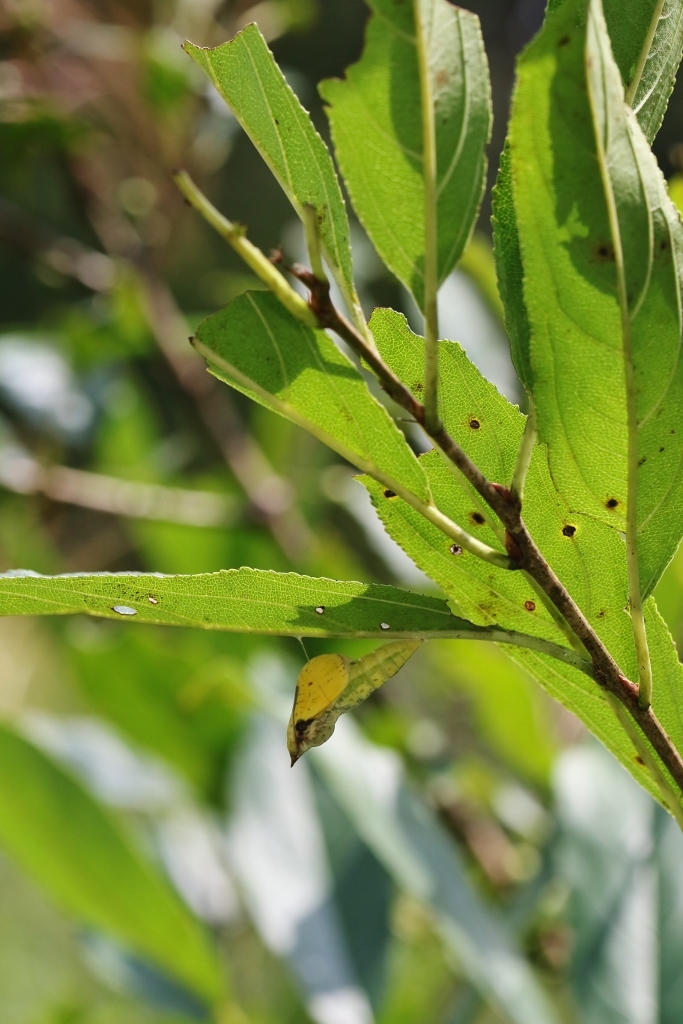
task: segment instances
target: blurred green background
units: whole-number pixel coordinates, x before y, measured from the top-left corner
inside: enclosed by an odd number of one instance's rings
[[[433,643],[337,731],[331,743],[289,771],[283,723],[304,656],[335,649],[356,656],[371,645],[253,638],[84,620],[0,620],[0,713],[52,766],[39,787],[30,788],[18,762],[4,757],[16,797],[11,825],[25,840],[26,857],[0,856],[0,1024],[186,1024],[190,1021],[343,1024],[595,1022],[601,1024],[679,1024],[683,1017],[683,839],[667,815],[497,648],[473,643]],[[198,320],[257,283],[179,197],[169,174],[182,163],[227,215],[248,225],[251,239],[266,251],[281,247],[290,262],[302,257],[302,237],[290,207],[230,113],[180,47],[181,39],[216,45],[256,19],[293,87],[325,135],[325,119],[314,86],[359,57],[367,11],[361,0],[6,0],[0,9],[0,570],[205,572],[241,565],[434,589],[385,534],[351,469],[312,438],[210,378],[186,341]],[[212,938],[230,994],[213,1010],[186,983],[107,931],[84,927],[77,900],[55,897],[59,872],[77,884],[82,862],[97,866],[97,853],[70,813],[65,777],[113,820],[153,874],[174,890]],[[513,402],[521,400],[501,324],[489,238],[490,194],[478,234],[440,297],[442,327]],[[491,67],[496,120],[490,155],[493,180],[504,133],[515,55],[543,19],[541,0],[485,0],[469,6],[482,17]],[[353,225],[356,263],[365,311],[387,304],[416,317],[405,293],[385,272],[358,225]],[[676,91],[656,147],[668,178],[683,166],[683,92]],[[675,638],[683,641],[683,558],[678,556],[658,587],[658,600]],[[104,899],[121,914],[130,879],[103,857]]]

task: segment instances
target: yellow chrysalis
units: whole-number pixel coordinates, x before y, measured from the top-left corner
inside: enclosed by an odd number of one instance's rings
[[[419,641],[399,641],[387,644],[356,661],[337,654],[327,654],[312,658],[303,668],[297,680],[294,704],[287,731],[287,740],[292,766],[309,747],[321,745],[332,735],[338,717],[363,701],[376,689],[395,674],[423,642]]]
[[[317,735],[317,724],[347,687],[349,680],[349,671],[350,659],[337,654],[325,654],[313,658],[305,664],[297,680],[293,709],[288,728],[287,741],[293,764],[309,746],[315,745],[310,734]],[[323,738],[317,742],[324,742]]]

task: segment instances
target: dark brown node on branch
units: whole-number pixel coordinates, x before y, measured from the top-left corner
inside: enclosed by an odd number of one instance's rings
[[[636,698],[638,694],[638,686],[621,673],[618,674],[619,682]]]
[[[495,482],[491,482],[491,486],[511,508],[515,508],[518,512],[521,508],[521,505],[515,496],[507,486]]]
[[[573,537],[576,531],[576,527],[570,524],[566,524],[562,530],[562,534],[566,537]]]
[[[505,537],[505,545],[508,556],[521,564],[523,561],[522,553],[517,543],[508,530],[506,530]]]

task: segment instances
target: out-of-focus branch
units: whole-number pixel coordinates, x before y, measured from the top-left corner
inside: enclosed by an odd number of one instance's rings
[[[33,259],[59,274],[74,279],[92,291],[108,290],[114,284],[115,266],[114,261],[106,255],[89,248],[73,238],[61,236],[37,224],[12,203],[0,197],[0,240],[9,243]]]
[[[201,527],[224,526],[234,523],[241,513],[241,503],[232,497],[211,492],[191,490],[138,482],[61,466],[44,467],[26,453],[18,451],[0,454],[0,486],[19,494],[41,494],[53,500],[123,517],[161,521]]]
[[[189,347],[187,325],[168,287],[150,271],[142,271],[142,277],[146,292],[148,325],[153,336],[182,388],[193,399],[201,420],[258,516],[263,519],[286,556],[296,561],[309,552],[317,540],[299,510],[294,506],[292,489],[288,481],[275,472],[259,445],[244,429],[227,389],[221,388],[206,371],[204,361]],[[32,258],[47,265],[63,275],[72,277],[94,291],[107,290],[113,282],[116,260],[88,248],[73,239],[61,237],[39,225],[10,204],[0,200],[0,238],[11,243]],[[86,507],[101,508],[85,501],[65,499],[49,494],[55,500],[67,500]],[[147,497],[150,507],[167,507],[162,499]],[[46,492],[41,485],[29,493]],[[92,497],[95,488],[91,487],[87,491]],[[115,511],[108,507],[101,511]]]
[[[182,387],[194,400],[203,423],[221,451],[223,457],[254,507],[266,521],[284,553],[293,560],[299,558],[315,544],[315,537],[294,502],[290,483],[274,471],[261,448],[245,430],[231,402],[217,383],[206,371],[204,360],[197,356],[188,344],[186,322],[167,287],[156,278],[146,277],[149,312],[149,324],[157,342]]]

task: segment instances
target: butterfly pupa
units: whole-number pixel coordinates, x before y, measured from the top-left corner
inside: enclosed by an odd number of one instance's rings
[[[313,658],[304,665],[297,680],[294,704],[287,731],[287,743],[292,766],[309,748],[323,744],[332,734],[339,716],[359,704],[388,679],[397,673],[423,641],[402,641],[386,644],[357,661],[353,661],[339,654],[326,654]]]

